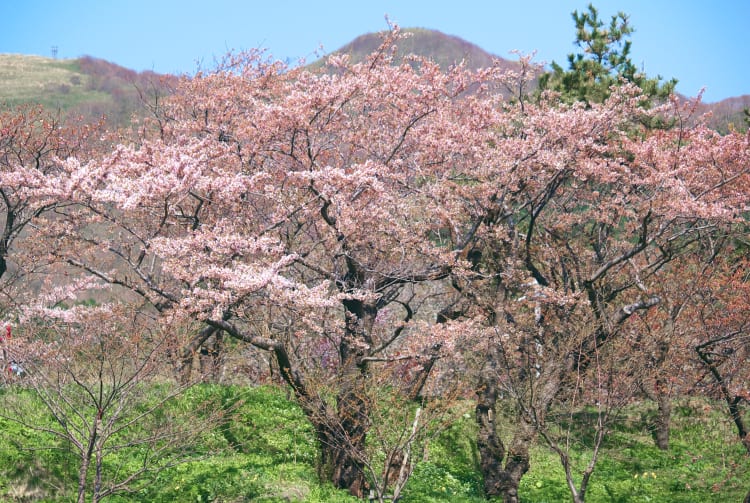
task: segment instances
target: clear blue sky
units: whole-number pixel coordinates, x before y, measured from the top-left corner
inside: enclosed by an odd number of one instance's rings
[[[402,27],[425,27],[460,37],[504,58],[514,49],[526,52],[537,51],[537,61],[566,63],[566,55],[573,51],[574,30],[570,12],[585,10],[589,1],[553,0],[429,0],[341,0],[269,0],[263,1],[195,0],[0,0],[0,52],[52,56],[52,46],[58,47],[57,58],[74,58],[84,55],[96,56],[135,70],[151,70],[162,73],[194,73],[199,63],[205,68],[230,49],[266,48],[275,58],[297,60],[300,56],[312,61],[319,47],[330,53],[362,33],[386,29],[385,14]],[[634,27],[632,59],[650,75],[679,78],[678,91],[691,97],[706,86],[704,100],[709,102],[750,93],[750,0],[600,0],[593,2],[606,21],[620,9],[630,15]]]

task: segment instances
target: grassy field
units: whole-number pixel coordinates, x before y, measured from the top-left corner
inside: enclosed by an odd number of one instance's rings
[[[105,92],[94,90],[89,84],[89,77],[81,71],[77,60],[58,60],[37,56],[25,56],[10,54],[0,54],[0,102],[12,106],[28,103],[40,103],[48,108],[67,110],[86,102],[106,102],[111,99]]]
[[[110,126],[120,127],[128,125],[132,116],[145,114],[139,89],[148,94],[155,90],[162,96],[169,94],[169,89],[177,79],[172,76],[161,76],[151,72],[136,72],[102,60],[85,56],[78,59],[60,60],[38,56],[11,54],[0,54],[0,107],[7,108],[29,104],[40,104],[52,112],[61,111],[65,116],[80,117],[85,121],[97,122],[103,116]]]
[[[317,480],[315,436],[298,407],[286,399],[285,391],[270,387],[251,388],[204,385],[191,389],[172,406],[192,410],[209,398],[234,413],[232,423],[197,434],[191,461],[166,469],[131,493],[111,497],[106,501],[121,502],[149,501],[154,502],[280,502],[285,501],[340,502],[358,501]],[[707,402],[694,399],[681,399],[676,402],[671,450],[664,452],[654,447],[649,431],[649,410],[645,405],[633,406],[609,436],[591,483],[587,502],[716,502],[741,501],[750,486],[750,461],[739,445],[724,415]],[[0,418],[0,501],[71,501],[75,495],[75,461],[59,440]],[[402,502],[484,502],[478,470],[471,403],[466,402],[464,412],[458,411],[455,422],[427,447],[407,487]],[[544,446],[537,446],[532,455],[532,470],[523,478],[520,496],[527,503],[570,501],[558,460]],[[581,467],[589,454],[583,449],[574,452],[574,458]],[[138,456],[137,449],[120,452],[120,463],[128,464],[127,456]],[[37,402],[37,425],[50,420]],[[8,387],[1,394],[20,393]],[[585,432],[581,432],[580,444],[585,443]]]

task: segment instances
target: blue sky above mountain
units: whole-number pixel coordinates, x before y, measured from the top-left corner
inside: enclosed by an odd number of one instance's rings
[[[193,73],[199,66],[208,67],[226,51],[262,47],[278,59],[314,59],[318,53],[332,52],[361,34],[386,29],[385,15],[402,26],[431,28],[465,39],[498,56],[511,57],[510,50],[537,51],[537,61],[565,63],[567,53],[576,52],[571,11],[586,9],[587,1],[554,0],[521,2],[389,0],[370,2],[332,1],[305,2],[279,0],[272,2],[173,0],[143,0],[81,1],[29,0],[22,2],[3,2],[0,36],[0,52],[52,56],[54,47],[59,58],[73,58],[88,54],[137,70],[151,70],[162,73]],[[746,24],[750,16],[750,3],[744,0],[684,1],[630,0],[626,2],[603,0],[595,3],[605,21],[620,9],[629,14],[634,27],[632,59],[649,74],[679,78],[678,91],[690,97],[706,86],[705,101],[714,101],[750,93],[748,61],[744,41],[747,37]]]

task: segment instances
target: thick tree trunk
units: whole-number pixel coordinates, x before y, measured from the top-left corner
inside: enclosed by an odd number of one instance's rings
[[[484,481],[484,491],[487,496],[497,496],[501,494],[501,488],[505,474],[502,465],[505,455],[505,448],[496,431],[496,405],[498,393],[497,385],[496,362],[494,356],[488,353],[487,361],[480,375],[475,412],[478,427],[477,438],[477,446],[480,457],[480,466]]]
[[[654,435],[656,446],[662,450],[668,450],[669,448],[671,413],[671,400],[669,394],[659,390],[657,393],[657,403],[658,407],[657,412]]]
[[[529,470],[530,464],[530,456],[529,451],[536,434],[533,426],[526,421],[522,419],[516,430],[508,450],[504,473],[504,477],[500,486],[500,495],[502,496],[504,503],[519,503],[518,490],[521,478]]]
[[[261,349],[273,351],[283,379],[291,388],[304,413],[315,429],[321,451],[321,467],[337,489],[348,489],[353,496],[363,497],[367,488],[363,460],[367,433],[369,429],[370,404],[366,393],[368,369],[365,352],[372,344],[368,334],[377,313],[359,301],[346,301],[346,333],[340,343],[341,371],[339,377],[336,411],[316,393],[311,393],[303,375],[292,361],[286,347],[279,341],[244,333],[225,320],[209,320],[207,326],[223,330],[232,337],[248,342]]]
[[[341,445],[334,446],[332,461],[332,482],[336,487],[348,489],[351,494],[357,497],[364,497],[366,485],[362,460],[365,450],[366,435],[369,427],[369,409],[366,398],[360,395],[357,389],[343,391],[338,400],[338,419],[341,429],[336,443]]]
[[[652,429],[652,435],[655,445],[661,450],[668,450],[671,425],[671,398],[668,392],[663,378],[657,377],[653,383],[649,380],[639,384],[641,392],[650,400],[654,401],[657,405],[656,416],[652,424],[649,424],[649,428]]]
[[[339,395],[337,410],[332,412],[329,405],[318,399],[311,401],[310,397],[297,395],[300,405],[313,426],[320,446],[320,456],[319,478],[330,480],[336,488],[348,490],[355,497],[364,497],[367,487],[362,460],[365,447],[366,436],[369,426],[368,418],[369,408],[367,401],[359,393],[343,392]]]
[[[328,427],[330,431],[328,438],[330,442],[325,448],[324,456],[331,471],[331,480],[335,487],[349,490],[350,494],[360,498],[364,497],[367,487],[363,462],[365,454],[366,435],[369,429],[370,404],[366,393],[368,366],[364,359],[366,348],[373,345],[369,335],[377,312],[372,305],[354,299],[344,301],[346,316],[346,332],[339,345],[339,351],[342,364],[337,401],[336,416]]]
[[[737,398],[733,400],[727,400],[730,414],[736,426],[740,440],[749,455],[750,453],[750,434],[743,418],[739,404],[741,399]]]
[[[213,335],[218,332],[217,327],[211,325],[207,325],[199,331],[187,345],[180,349],[178,356],[178,360],[175,372],[182,384],[187,384],[191,379],[193,361],[195,354],[208,339]]]
[[[332,411],[327,404],[320,402],[302,407],[314,426],[321,449],[321,470],[320,477],[329,479],[338,489],[346,489],[356,497],[364,497],[368,487],[364,473],[363,456],[365,452],[366,435],[369,428],[369,402],[358,390],[357,384],[342,390],[338,396],[336,412]]]
[[[497,433],[496,418],[496,407],[498,396],[498,376],[497,363],[499,359],[497,347],[487,351],[487,359],[480,375],[477,394],[476,417],[478,428],[477,444],[480,457],[480,466],[484,480],[484,490],[487,497],[493,498],[500,497],[506,503],[519,503],[518,491],[520,481],[530,466],[529,450],[536,435],[535,427],[520,413],[513,437],[507,450]]]

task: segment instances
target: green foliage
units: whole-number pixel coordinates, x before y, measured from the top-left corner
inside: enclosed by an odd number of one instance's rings
[[[101,102],[109,99],[106,94],[100,91],[88,88],[86,75],[82,73],[77,60],[58,60],[36,56],[24,56],[0,53],[0,102],[4,105],[18,105],[33,102],[38,102],[51,109],[71,109],[85,102]]]
[[[287,399],[284,390],[271,387],[244,388],[239,386],[199,385],[168,405],[203,414],[202,405],[213,402],[232,418],[230,425],[201,433],[196,440],[193,460],[161,471],[151,483],[130,494],[121,494],[107,500],[116,503],[143,501],[162,503],[175,501],[188,502],[353,502],[360,501],[318,479],[314,433],[299,407]],[[649,404],[636,405],[628,409],[607,438],[587,496],[587,502],[709,502],[738,501],[744,496],[750,471],[750,461],[735,438],[733,429],[721,410],[708,401],[684,398],[675,403],[670,451],[661,451],[654,446],[648,427]],[[0,418],[0,501],[70,501],[73,497],[76,465],[64,445],[48,435]],[[405,503],[456,502],[476,503],[484,500],[475,442],[475,422],[467,402],[466,411],[431,441],[408,483],[402,499]],[[532,450],[532,467],[519,486],[522,501],[528,503],[570,501],[563,473],[557,457],[541,444]],[[17,387],[0,388],[0,394],[11,393],[30,403],[28,409],[40,424],[52,421],[32,393]],[[575,473],[580,473],[590,454],[576,437],[587,432],[574,430],[572,457]],[[137,453],[128,450],[123,456],[118,462],[137,462]]]
[[[422,503],[433,502],[462,502],[483,501],[481,486],[477,487],[475,481],[463,481],[443,466],[428,461],[419,464],[415,469],[411,479],[404,492],[402,502],[418,502]]]
[[[34,500],[41,496],[49,498],[63,497],[65,493],[59,489],[68,481],[72,481],[71,489],[75,490],[76,470],[76,463],[66,445],[54,436],[30,429],[0,414],[0,500],[10,499],[19,501]],[[12,394],[14,399],[28,403],[26,409],[40,427],[53,427],[52,419],[46,415],[46,409],[34,394],[22,388],[13,386],[0,388],[3,401],[6,394]]]
[[[279,389],[270,387],[257,388],[246,390],[240,387],[222,387],[221,392],[224,408],[232,412],[234,418],[220,429],[228,444],[236,451],[251,456],[255,453],[262,452],[264,462],[273,464],[286,462],[315,464],[317,454],[317,445],[313,429],[307,421],[301,409],[287,398]],[[264,411],[259,415],[258,410]]]
[[[627,39],[634,31],[627,15],[621,12],[612,17],[609,26],[605,26],[594,6],[589,4],[588,11],[579,14],[576,10],[572,14],[576,29],[576,37],[575,44],[584,52],[576,54],[569,54],[567,71],[556,62],[552,62],[552,72],[541,75],[538,89],[560,91],[563,101],[570,102],[602,103],[609,95],[611,86],[619,84],[621,80],[637,84],[644,92],[645,96],[652,98],[663,98],[672,93],[677,81],[673,79],[662,84],[661,77],[650,78],[639,72],[630,59],[631,41]]]
[[[647,414],[644,403],[631,407],[606,438],[603,450],[586,497],[588,502],[646,502],[661,503],[702,501],[707,502],[740,501],[748,489],[745,481],[750,473],[750,463],[723,412],[715,409],[706,401],[683,399],[674,408],[670,450],[664,452],[655,446],[647,426],[651,422],[641,420]],[[562,469],[554,456],[540,447],[532,453],[532,468],[522,480],[520,490],[523,502],[552,502],[570,500]],[[586,451],[573,448],[574,473],[581,473],[589,459]]]
[[[425,462],[417,464],[403,495],[403,502],[462,501],[483,501],[482,479],[478,467],[478,454],[475,443],[476,431],[474,416],[467,412],[459,417],[430,443],[425,453]]]

